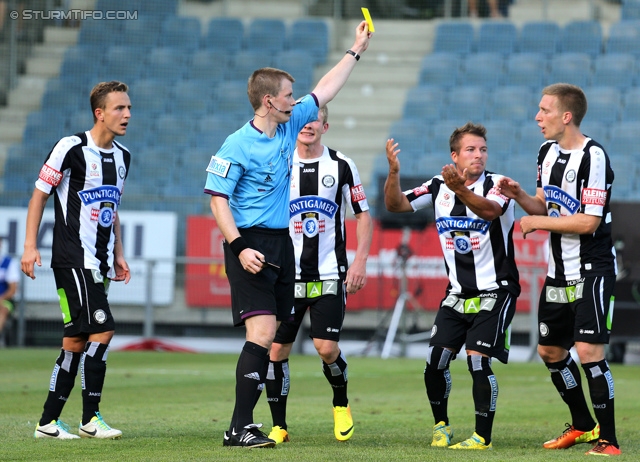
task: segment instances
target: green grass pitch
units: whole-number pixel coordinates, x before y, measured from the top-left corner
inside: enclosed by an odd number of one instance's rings
[[[585,460],[589,445],[579,445],[567,450],[551,451],[542,449],[541,443],[560,434],[570,419],[568,411],[552,385],[545,367],[540,363],[492,364],[499,383],[499,399],[493,434],[494,451],[455,451],[430,447],[433,422],[423,383],[424,360],[349,357],[349,395],[355,423],[355,434],[349,442],[339,443],[333,436],[330,387],[322,374],[319,357],[294,355],[291,359],[291,393],[289,398],[288,421],[292,442],[269,449],[222,448],[222,434],[228,425],[233,407],[236,355],[111,351],[101,407],[102,414],[109,424],[123,431],[123,439],[114,441],[82,440],[63,441],[32,438],[35,424],[40,415],[57,349],[2,349],[0,355],[0,460],[51,461],[186,461],[190,460],[305,461],[571,461]],[[617,461],[640,461],[640,366],[612,365],[615,382],[617,431],[623,454]],[[464,359],[452,362],[453,387],[450,402],[450,420],[455,432],[454,443],[469,437],[474,430],[474,414],[471,396],[471,381]],[[75,431],[81,414],[80,381],[77,377],[75,388],[61,416]],[[266,431],[270,431],[271,419],[264,393],[255,410],[255,422],[263,422]]]

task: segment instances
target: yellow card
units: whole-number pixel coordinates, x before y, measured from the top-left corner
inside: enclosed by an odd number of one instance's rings
[[[369,32],[375,32],[374,26],[368,8],[363,7],[361,8],[364,18],[368,25]]]

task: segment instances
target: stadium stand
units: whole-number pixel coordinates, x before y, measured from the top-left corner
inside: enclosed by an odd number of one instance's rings
[[[560,37],[561,28],[557,23],[550,21],[532,21],[524,24],[520,33],[518,49],[520,53],[539,53],[543,54],[548,58],[552,56],[556,51]]]
[[[292,22],[290,33],[288,39],[288,50],[299,50],[311,56],[315,66],[321,65],[326,62],[329,51],[329,28],[325,20],[319,19],[312,19],[302,18]]]
[[[403,118],[417,120],[423,123],[439,120],[442,114],[442,109],[445,102],[445,94],[439,86],[435,85],[423,85],[411,88],[408,92],[403,108]]]
[[[537,90],[541,88],[548,78],[548,71],[547,58],[543,53],[535,52],[525,52],[521,53],[515,53],[510,55],[506,58],[504,82],[507,85],[523,85],[527,86],[533,90]]]
[[[245,39],[245,49],[250,49],[262,53],[276,54],[284,50],[286,41],[286,26],[283,20],[275,19],[263,19],[259,18],[252,21]]]
[[[478,36],[475,47],[476,52],[486,52],[499,53],[506,56],[516,51],[518,37],[518,33],[515,25],[510,22],[484,22],[479,26]]]
[[[485,116],[485,110],[488,106],[487,101],[487,93],[485,87],[477,85],[463,85],[452,88],[451,93],[454,97],[449,99],[448,104],[443,108],[443,113],[448,120],[455,120],[457,125],[462,125],[469,121],[480,123],[484,122]],[[450,135],[452,130],[447,134]]]
[[[459,85],[475,85],[484,87],[489,91],[503,83],[504,75],[504,61],[503,54],[498,52],[484,51],[468,55],[462,61],[463,70],[458,76],[457,80]]]
[[[594,60],[594,69],[591,81],[592,85],[596,86],[606,85],[615,87],[624,90],[630,87],[635,83],[636,65],[636,57],[630,53],[617,53],[611,52],[599,55]]]
[[[472,24],[465,22],[441,22],[436,29],[436,35],[434,40],[433,51],[435,53],[445,52],[446,53],[456,53],[461,55],[465,55],[474,51],[475,37],[475,32]]]
[[[607,53],[631,53],[640,58],[640,49],[637,44],[640,43],[640,19],[633,20],[625,19],[618,22],[610,28],[608,38],[606,42],[605,47]]]
[[[584,88],[590,84],[592,69],[592,63],[591,58],[587,53],[575,52],[561,52],[552,57],[549,64],[550,70],[549,79],[547,83],[558,82],[564,82],[574,84]]]
[[[609,125],[619,120],[622,104],[622,93],[618,88],[611,86],[595,86],[583,88],[588,99],[588,108],[587,117],[594,121]]]
[[[241,20],[237,18],[221,17],[215,17],[209,21],[206,34],[203,38],[202,43],[202,47],[207,49],[224,51],[230,55],[237,53],[242,48],[244,41],[244,26]]]
[[[455,85],[460,71],[460,59],[457,54],[450,52],[437,52],[423,57],[419,78],[420,85],[437,85],[443,88],[448,88]]]
[[[587,53],[593,58],[602,52],[603,44],[602,28],[599,22],[594,20],[582,20],[580,21],[571,21],[565,25],[561,32],[561,37],[558,43],[559,47],[557,51],[566,53],[571,52]]]

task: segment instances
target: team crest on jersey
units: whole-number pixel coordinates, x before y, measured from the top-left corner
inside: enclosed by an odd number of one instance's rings
[[[102,324],[107,321],[107,316],[105,312],[100,309],[95,311],[93,315],[94,319],[97,323]]]
[[[572,169],[570,169],[565,175],[565,180],[566,178],[567,182],[572,183],[576,180],[576,171]]]
[[[226,178],[228,174],[230,167],[231,163],[224,159],[218,157],[214,155],[212,156],[209,164],[206,170],[207,172]]]
[[[328,188],[332,187],[335,183],[336,182],[335,178],[331,175],[325,175],[322,179],[322,184],[327,188]]]
[[[41,169],[39,175],[39,179],[50,185],[54,187],[58,186],[62,178],[62,173],[58,171],[46,164],[44,164]]]
[[[118,174],[121,179],[124,179],[126,171],[123,165],[118,168]]]
[[[325,220],[319,220],[315,214],[309,213],[304,220],[294,222],[294,230],[297,234],[302,233],[307,237],[312,238],[316,236],[320,233],[325,233]]]
[[[115,217],[115,213],[112,208],[107,206],[100,209],[92,208],[91,211],[91,221],[97,221],[100,226],[107,227],[111,226],[113,222]]]
[[[461,254],[466,254],[474,250],[480,250],[480,239],[477,237],[469,237],[463,234],[456,234],[454,237],[446,239],[446,250],[454,250]]]

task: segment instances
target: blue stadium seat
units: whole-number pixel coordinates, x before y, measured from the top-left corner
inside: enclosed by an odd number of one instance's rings
[[[608,38],[606,42],[606,53],[631,53],[640,58],[640,20],[623,20],[611,25]]]
[[[326,62],[329,51],[329,28],[326,21],[322,19],[314,19],[302,18],[293,21],[288,38],[288,49],[293,50],[300,50],[308,54],[313,58],[314,66],[320,65]]]
[[[460,71],[460,63],[461,59],[456,53],[434,53],[425,56],[422,61],[419,78],[420,85],[437,85],[445,88],[449,88],[455,85]]]
[[[519,50],[522,53],[539,53],[544,54],[547,58],[555,53],[557,49],[561,31],[560,27],[557,22],[551,21],[531,21],[524,24],[520,33]]]
[[[138,115],[140,112],[149,113],[161,113],[166,110],[167,100],[166,95],[168,91],[166,82],[155,78],[150,78],[146,79],[139,79],[133,82],[130,87],[129,92],[132,104],[132,109],[133,115],[136,125],[138,124]]]
[[[208,149],[213,155],[220,148],[226,139],[232,132],[227,132],[220,130],[210,130],[212,131],[201,132],[194,135],[192,139],[192,145],[194,148],[203,150]]]
[[[73,134],[86,131],[91,129],[94,125],[93,116],[91,112],[89,107],[85,108],[87,109],[82,109],[69,114],[66,125],[69,134]]]
[[[103,67],[102,56],[104,53],[104,49],[94,45],[79,45],[74,47],[70,47],[65,51],[63,60],[60,71],[60,77],[71,79],[75,81],[79,81],[94,80]]]
[[[154,145],[158,147],[168,147],[185,146],[190,143],[193,135],[192,121],[182,115],[162,114],[157,117],[154,126]]]
[[[230,55],[236,53],[242,48],[244,39],[244,26],[242,21],[237,18],[224,18],[220,17],[211,19],[208,24],[207,32],[203,38],[202,46],[207,49],[227,51]]]
[[[475,49],[478,52],[487,52],[500,53],[505,56],[513,53],[516,49],[518,37],[518,33],[514,24],[510,22],[482,22],[479,29]]]
[[[228,135],[239,129],[247,120],[234,119],[222,114],[210,114],[199,119],[196,126],[196,130],[203,133],[213,131],[219,131],[227,134]]]
[[[526,121],[520,124],[518,139],[517,153],[521,156],[529,156],[534,164],[535,165],[536,156],[541,145],[546,141],[535,121]]]
[[[147,17],[153,17],[155,21],[160,21],[167,17],[177,15],[178,9],[178,4],[179,0],[156,0],[152,1],[142,0],[134,0],[134,4],[139,13],[140,16]]]
[[[242,117],[246,117],[247,121],[253,114],[253,110],[247,98],[247,85],[246,81],[229,81],[221,82],[216,88],[214,102],[212,110],[223,114],[231,119],[237,120]]]
[[[147,78],[155,78],[167,81],[175,81],[183,78],[186,72],[187,65],[186,56],[181,51],[171,47],[158,47],[151,49],[144,61],[144,67],[142,77]]]
[[[404,152],[404,158],[417,154],[425,152],[428,134],[427,125],[419,121],[411,121],[403,119],[394,122],[390,128],[389,134],[389,138],[393,138],[399,144],[399,148]]]
[[[429,153],[442,156],[443,165],[448,162],[449,164],[450,154],[449,138],[455,128],[463,126],[468,121],[453,120],[449,118],[449,114],[445,113],[445,118],[433,124],[432,129],[432,136],[428,139],[427,152]]]
[[[86,94],[82,95],[77,92],[69,91],[69,89],[61,89],[59,90],[49,90],[44,93],[42,100],[41,107],[43,111],[49,111],[53,110],[58,111],[73,111],[89,107],[89,96]]]
[[[140,53],[140,49],[133,46],[128,46],[124,45],[120,46],[115,45],[108,48],[105,55],[105,63],[99,75],[104,80],[119,80],[125,82],[132,82],[141,76],[143,65]]]
[[[447,104],[444,108],[443,113],[448,119],[456,122],[457,126],[461,126],[468,122],[481,123],[485,120],[485,111],[488,105],[488,101],[486,88],[476,85],[470,86],[458,86],[451,89],[450,93],[452,96]]]
[[[502,54],[495,52],[478,52],[467,56],[463,62],[463,69],[457,78],[458,85],[465,85],[463,86],[475,85],[482,86],[489,90],[493,89],[502,83],[504,76],[504,59]]]
[[[273,19],[255,18],[251,23],[249,27],[248,32],[245,38],[245,49],[256,50],[268,53],[277,53],[283,51],[285,47],[287,32],[285,22],[279,19]]]
[[[404,119],[411,119],[420,120],[424,122],[440,120],[442,115],[442,111],[445,101],[445,92],[442,91],[442,88],[436,85],[423,85],[411,88],[407,93],[402,114]]]
[[[143,49],[149,49],[157,45],[160,29],[158,22],[145,16],[141,16],[136,20],[132,20],[124,21],[123,33],[121,39],[123,44],[127,44],[133,46]]]
[[[4,173],[3,178],[4,188],[3,195],[16,193],[30,196],[34,188],[34,184],[37,179],[38,172],[45,157],[43,156],[41,162],[35,163],[31,159],[13,156],[9,156],[4,163]]]
[[[236,54],[230,66],[227,70],[225,79],[241,81],[245,83],[255,70],[265,67],[272,67],[274,64],[275,57],[268,53],[256,50],[244,50]]]
[[[169,112],[186,117],[198,117],[202,116],[206,113],[212,102],[215,87],[206,81],[180,80],[176,82],[173,91],[173,100],[168,106]]]
[[[27,117],[27,122],[23,136],[23,142],[27,144],[37,145],[42,152],[43,158],[60,138],[69,135],[66,129],[64,117],[59,117],[60,110],[50,110],[30,113]]]
[[[592,85],[605,85],[614,86],[622,90],[625,90],[633,85],[636,72],[636,59],[631,53],[607,53],[596,57],[594,61],[594,69],[591,82]]]
[[[588,86],[590,82],[592,73],[592,64],[591,57],[585,53],[577,53],[568,52],[557,54],[551,58],[550,65],[549,83],[564,82],[569,83],[583,87]]]
[[[190,63],[187,67],[187,71],[186,77],[193,80],[209,81],[213,86],[224,79],[226,71],[229,66],[230,59],[228,55],[225,51],[219,50],[202,49],[195,52],[191,58]]]
[[[602,28],[599,22],[594,20],[574,20],[566,24],[561,31],[561,38],[559,42],[559,52],[576,52],[589,54],[592,58],[601,53],[603,48],[603,41]]]
[[[491,102],[486,114],[490,120],[499,120],[516,122],[533,121],[537,112],[537,102],[534,98],[534,94],[530,88],[526,86],[514,86],[506,86],[495,88],[491,96]]]
[[[195,51],[199,47],[201,39],[200,20],[194,17],[187,17],[169,16],[162,22],[160,35],[158,45],[162,47],[173,47],[178,48],[188,53]]]
[[[585,120],[587,119],[606,124],[611,124],[619,120],[622,107],[622,93],[618,88],[611,86],[593,86],[584,88],[588,103],[588,111]]]
[[[547,60],[546,56],[541,53],[528,52],[524,53],[515,53],[508,56],[506,60],[506,69],[504,79],[505,85],[525,85],[534,90],[538,90],[542,88],[547,80],[548,73]]]
[[[621,13],[620,17],[624,20],[640,20],[640,0],[622,0]]]
[[[81,21],[80,22],[80,29],[77,42],[79,46],[88,45],[95,45],[104,46],[105,41],[105,37],[111,37],[118,36],[121,30],[120,25],[123,21],[111,20],[102,20],[86,19]]]
[[[624,121],[619,123],[611,125],[609,132],[609,142],[612,143],[617,139],[621,139],[630,137],[636,140],[634,143],[633,153],[635,153],[637,160],[640,160],[640,156],[637,152],[637,134],[640,133],[640,121]]]
[[[621,119],[623,122],[630,121],[640,121],[640,87],[635,86],[629,89],[625,92],[623,100],[623,108],[621,114]]]
[[[509,157],[515,152],[516,148],[517,137],[519,124],[508,120],[496,120],[486,122],[483,124],[487,131],[486,137],[490,163],[493,167],[493,171],[500,172],[501,164],[508,161]]]
[[[585,135],[602,144],[606,150],[609,140],[609,124],[603,123],[599,121],[595,118],[590,117],[591,113],[591,107],[589,110],[585,118],[582,122],[580,126],[581,132]]]
[[[453,21],[451,22],[443,22],[438,25],[436,31],[433,48],[434,53],[444,52],[449,53],[456,53],[460,55],[465,55],[474,51],[475,33],[474,29],[471,23],[467,22],[461,22]]]
[[[278,53],[274,62],[274,66],[278,68],[286,71],[294,77],[295,81],[293,85],[294,97],[305,95],[311,91],[314,78],[314,61],[311,55],[301,50],[290,50]]]

